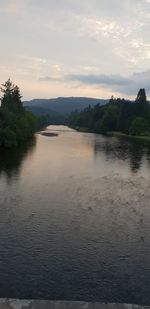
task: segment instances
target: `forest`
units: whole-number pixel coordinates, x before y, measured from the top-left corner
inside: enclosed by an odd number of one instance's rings
[[[34,133],[36,131],[39,124],[38,122],[38,118],[33,115],[32,113],[25,111],[21,99],[22,98],[19,87],[18,86],[13,84],[9,78],[3,85],[2,83],[1,91],[3,95],[1,99],[0,114],[0,146],[3,147],[9,147],[16,146],[20,143],[30,138]]]
[[[91,107],[90,105],[81,111],[75,111],[70,114],[65,123],[69,126],[75,129],[104,134],[111,132],[119,132],[135,136],[150,136],[150,104],[147,99],[145,89],[140,88],[135,101],[131,101],[123,99],[111,97],[108,103],[103,105],[99,103]],[[30,138],[34,134],[37,129],[50,124],[47,114],[39,117],[34,115],[25,109],[21,100],[22,97],[18,86],[13,84],[9,78],[2,86],[1,89],[2,94],[0,110],[0,147],[9,147],[16,146],[20,143]]]
[[[92,132],[104,134],[110,132],[121,132],[129,135],[138,136],[150,136],[150,105],[147,99],[145,89],[141,88],[138,93],[135,101],[131,101],[123,99],[111,97],[108,104],[104,105],[98,104],[93,107],[89,106],[80,112],[76,111],[71,114],[68,118],[67,122],[70,127],[87,131]]]

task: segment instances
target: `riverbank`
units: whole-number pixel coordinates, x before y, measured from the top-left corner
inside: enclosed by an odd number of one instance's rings
[[[94,133],[93,131],[85,127],[74,126],[70,126],[68,127],[77,131],[81,132]]]
[[[110,132],[112,131],[108,132],[104,135],[111,136],[113,136],[122,138],[126,138],[134,141],[138,141],[150,143],[150,136],[135,136],[127,134],[120,132],[115,131],[113,132],[114,131]],[[88,129],[89,128],[75,127],[70,127],[73,129],[80,132],[84,132],[91,133],[99,134],[101,133],[97,133],[92,130]]]
[[[0,309],[150,309],[150,307],[148,306],[141,306],[126,304],[114,304],[116,303],[111,304],[97,303],[93,303],[74,301],[58,301],[38,300],[29,300],[9,299],[1,299],[0,302]]]
[[[107,132],[107,136],[113,136],[125,138],[135,141],[141,141],[150,143],[150,137],[148,136],[135,136],[127,134],[120,132]]]

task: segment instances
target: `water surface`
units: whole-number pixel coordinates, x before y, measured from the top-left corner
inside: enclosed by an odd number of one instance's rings
[[[0,297],[31,298],[39,298],[55,300],[74,300],[150,304],[150,295],[149,291],[150,283],[150,145],[112,137],[105,137],[100,135],[76,132],[66,127],[58,126],[51,126],[47,128],[47,132],[58,133],[58,136],[44,136],[37,134],[33,140],[17,149],[11,150],[0,150]]]

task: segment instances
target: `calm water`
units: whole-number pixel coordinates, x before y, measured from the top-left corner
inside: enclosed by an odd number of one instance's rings
[[[65,127],[53,126],[47,129],[58,133],[58,137],[46,137],[39,134],[29,143],[16,150],[10,151],[0,151],[0,297],[39,298],[44,298],[56,300],[78,300],[150,304],[150,147],[140,143],[92,134],[76,132]]]

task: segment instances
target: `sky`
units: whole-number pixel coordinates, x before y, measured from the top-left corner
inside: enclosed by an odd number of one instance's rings
[[[62,96],[81,96],[101,98],[109,98],[113,95],[116,97],[135,98],[139,88],[145,88],[148,97],[150,97],[150,0],[0,0],[0,85],[9,78],[20,87],[24,100],[36,98],[50,98]]]

